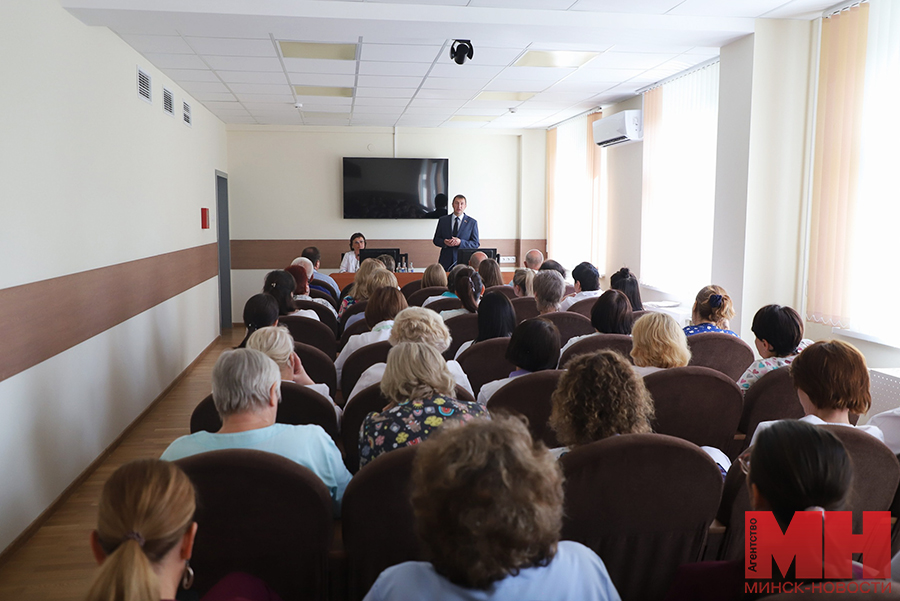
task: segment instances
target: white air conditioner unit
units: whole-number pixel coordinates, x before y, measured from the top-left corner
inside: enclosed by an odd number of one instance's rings
[[[606,147],[623,143],[641,140],[643,131],[642,124],[642,110],[625,110],[607,117],[599,119],[593,123],[593,135],[595,143],[602,147]]]

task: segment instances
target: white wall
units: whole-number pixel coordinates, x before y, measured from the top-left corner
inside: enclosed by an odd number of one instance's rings
[[[84,26],[52,0],[16,0],[0,3],[0,154],[0,289],[215,242],[215,230],[200,230],[200,207],[215,209],[215,169],[227,171],[225,126],[107,29]],[[213,278],[0,384],[0,456],[6,458],[0,468],[0,549],[6,547],[217,336],[217,279]],[[162,82],[175,92],[177,107],[184,98],[192,103],[195,124],[190,128],[161,111]],[[136,94],[136,65],[152,73],[154,104],[146,104]],[[34,300],[48,305],[48,319],[52,319],[52,302],[64,302],[63,290],[58,298]]]

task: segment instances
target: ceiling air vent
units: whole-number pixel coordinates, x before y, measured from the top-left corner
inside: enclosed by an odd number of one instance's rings
[[[174,117],[174,96],[172,91],[163,87],[163,108],[164,112]]]
[[[151,85],[152,79],[149,73],[146,72],[139,68],[137,68],[137,90],[140,97],[147,102],[152,104],[152,94]]]
[[[186,125],[191,126],[192,124],[192,119],[191,106],[188,102],[183,102],[183,120]]]

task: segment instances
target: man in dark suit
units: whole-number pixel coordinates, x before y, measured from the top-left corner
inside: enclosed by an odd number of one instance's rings
[[[466,197],[457,194],[452,201],[453,213],[440,218],[438,222],[433,241],[434,245],[441,248],[439,262],[447,272],[457,263],[458,249],[472,249],[480,247],[477,221],[464,213],[467,205]]]

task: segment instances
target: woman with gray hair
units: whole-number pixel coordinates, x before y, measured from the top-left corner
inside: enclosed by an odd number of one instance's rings
[[[161,456],[162,460],[171,461],[213,450],[232,449],[253,449],[281,455],[313,471],[323,482],[329,490],[333,500],[336,516],[339,512],[341,498],[351,477],[332,438],[319,425],[288,425],[275,422],[280,397],[281,372],[275,362],[262,352],[252,349],[239,349],[224,352],[216,362],[212,375],[212,390],[214,404],[223,424],[217,433],[202,431],[176,439]]]
[[[559,272],[549,269],[539,271],[534,277],[533,282],[534,295],[537,307],[541,315],[559,311],[560,304],[565,294],[565,282]]]

